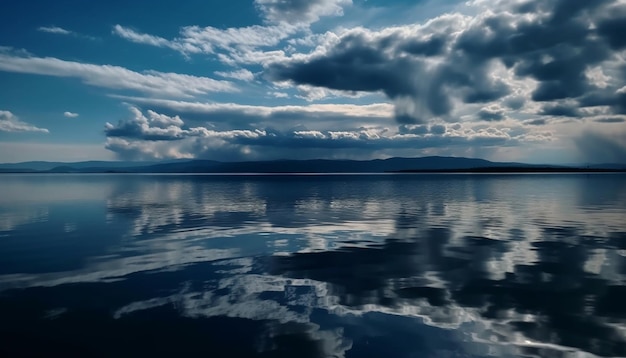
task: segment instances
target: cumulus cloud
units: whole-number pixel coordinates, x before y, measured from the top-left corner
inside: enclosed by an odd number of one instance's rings
[[[0,131],[9,132],[34,132],[49,133],[48,129],[40,128],[22,121],[12,113],[9,111],[0,110]]]
[[[64,117],[69,118],[75,118],[79,117],[79,114],[77,113],[67,111],[63,113]]]
[[[505,110],[497,105],[492,105],[481,109],[478,114],[479,119],[486,121],[499,121],[505,119]]]
[[[76,78],[80,79],[86,84],[111,89],[130,90],[153,95],[162,95],[178,97],[191,97],[212,92],[237,92],[237,88],[230,82],[203,77],[174,73],[167,73],[149,70],[140,73],[119,66],[109,65],[99,65],[69,61],[48,57],[26,57],[0,54],[0,70],[10,72],[34,74],[51,76]]]
[[[361,28],[350,29],[338,34],[337,40],[306,55],[293,56],[268,65],[267,73],[270,79],[333,89],[352,91],[381,91],[394,101],[399,122],[422,122],[436,118],[454,121],[455,110],[463,105],[504,102],[509,94],[520,92],[526,95],[504,105],[512,110],[521,108],[526,101],[546,103],[545,115],[577,116],[576,111],[557,106],[559,101],[568,100],[579,107],[606,105],[615,113],[625,113],[626,101],[615,91],[623,86],[625,79],[617,52],[624,47],[621,29],[626,21],[626,4],[618,0],[588,1],[551,0],[540,2],[493,2],[475,1],[469,4],[478,10],[477,15],[445,14],[420,25],[411,25],[373,30]],[[477,116],[482,119],[500,117],[494,111],[485,110]],[[524,87],[529,81],[535,84],[529,93]]]
[[[314,130],[301,126],[297,128],[281,130],[269,127],[220,130],[210,126],[188,125],[186,121],[177,116],[169,116],[148,110],[146,116],[137,108],[131,107],[132,116],[115,124],[107,123],[105,127],[107,138],[106,148],[127,159],[202,158],[217,157],[224,159],[224,153],[228,153],[227,158],[234,160],[267,158],[272,157],[272,153],[279,158],[284,158],[286,148],[290,154],[296,158],[313,154],[327,156],[338,149],[345,151],[366,149],[372,152],[386,152],[390,154],[398,150],[416,150],[429,148],[474,146],[479,147],[504,146],[516,146],[523,142],[542,141],[551,141],[551,133],[532,133],[521,128],[435,124],[422,131],[417,127],[404,126],[397,132],[385,127],[363,127],[340,130]]]
[[[315,52],[308,56],[271,64],[268,68],[269,78],[276,81],[290,81],[294,83],[347,91],[383,92],[396,103],[396,118],[404,122],[417,122],[447,115],[452,111],[452,96],[458,96],[471,103],[484,102],[507,95],[509,90],[502,80],[489,78],[486,74],[491,67],[489,63],[478,64],[469,71],[463,67],[464,59],[447,58],[441,54],[450,54],[451,38],[448,32],[460,31],[467,18],[461,15],[446,15],[423,24],[392,28],[376,31],[360,28],[348,30],[325,50]]]

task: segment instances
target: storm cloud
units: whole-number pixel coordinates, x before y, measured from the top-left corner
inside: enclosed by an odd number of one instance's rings
[[[618,90],[623,87],[626,77],[617,52],[626,46],[623,35],[626,21],[626,3],[614,0],[589,1],[552,0],[539,2],[499,2],[495,4],[478,1],[471,3],[479,10],[478,15],[445,14],[420,25],[402,26],[375,31],[362,28],[346,30],[332,43],[307,55],[273,63],[266,68],[269,79],[347,91],[382,92],[394,101],[398,122],[425,122],[436,118],[456,122],[455,109],[461,104],[509,102],[508,108],[522,107],[525,102],[540,102],[546,104],[541,115],[578,116],[576,107],[607,105],[612,113],[624,113],[626,101]],[[497,120],[500,114],[482,110],[477,116],[483,120]],[[573,107],[558,106],[563,99],[573,103]],[[598,83],[598,70],[602,78],[607,77],[606,83]],[[520,91],[526,95],[516,99],[510,97]]]

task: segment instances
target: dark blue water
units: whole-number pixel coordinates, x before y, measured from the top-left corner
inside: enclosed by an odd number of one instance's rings
[[[162,357],[185,356],[226,357],[535,357],[626,356],[626,175],[593,175],[196,176],[134,175],[0,175],[0,356]]]

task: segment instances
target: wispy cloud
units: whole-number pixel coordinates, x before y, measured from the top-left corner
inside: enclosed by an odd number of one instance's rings
[[[75,118],[79,116],[79,114],[77,113],[67,111],[62,114],[67,118]]]
[[[192,97],[213,92],[237,92],[238,90],[231,82],[209,78],[175,73],[167,73],[149,70],[140,73],[119,66],[109,65],[99,65],[69,61],[48,57],[23,57],[0,54],[0,70],[10,72],[25,73],[61,77],[68,77],[79,78],[86,84],[111,89],[130,90],[153,95],[180,97]]]
[[[70,35],[74,34],[73,32],[60,27],[55,26],[51,26],[45,27],[47,26],[43,26],[38,28],[38,31],[55,34],[68,35]]]
[[[0,131],[9,132],[36,132],[49,133],[48,129],[42,128],[37,127],[28,123],[19,120],[19,118],[9,111],[4,111],[0,110]]]
[[[141,33],[127,27],[122,26],[118,24],[113,27],[112,33],[132,42],[142,44],[158,47],[167,48],[180,52],[186,55],[189,54],[202,52],[201,48],[191,43],[187,43],[179,41],[173,41],[157,36]]]
[[[170,115],[177,114],[184,116],[189,120],[201,123],[211,123],[217,126],[226,126],[230,128],[235,128],[243,126],[262,125],[278,128],[292,128],[296,126],[304,126],[310,129],[337,128],[352,128],[356,126],[382,125],[391,123],[393,116],[393,105],[388,103],[374,103],[362,105],[352,104],[320,104],[298,105],[267,106],[232,103],[212,103],[120,96],[113,96],[130,103],[151,108]]]
[[[113,34],[117,35],[132,42],[158,47],[169,48],[180,52],[185,55],[197,53],[212,54],[220,52],[230,52],[236,50],[250,49],[259,47],[274,46],[284,39],[301,30],[303,27],[282,23],[277,25],[265,26],[256,25],[245,27],[221,29],[211,26],[205,27],[193,26],[183,27],[180,31],[180,36],[170,40],[149,34],[141,33],[127,27],[118,24],[113,27]]]
[[[69,36],[86,39],[92,40],[96,40],[96,37],[91,36],[78,33],[61,27],[55,26],[42,26],[36,29],[39,30],[37,31],[53,34]]]
[[[241,70],[232,71],[228,72],[220,71],[215,72],[216,75],[226,78],[231,78],[243,81],[252,81],[254,78],[254,74],[250,71],[246,69],[239,69]]]
[[[343,16],[343,8],[352,5],[352,0],[314,0],[300,1],[255,0],[254,3],[266,25],[257,25],[222,29],[214,27],[187,26],[181,28],[179,37],[169,40],[158,36],[141,33],[130,28],[117,24],[113,28],[112,33],[132,42],[176,50],[186,55],[194,53],[202,53],[215,54],[218,50],[229,52],[234,50],[243,51],[266,46],[273,46],[299,32],[309,32],[310,25],[325,16]]]

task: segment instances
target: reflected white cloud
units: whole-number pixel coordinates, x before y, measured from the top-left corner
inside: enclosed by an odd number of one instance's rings
[[[45,207],[15,207],[9,211],[0,210],[0,231],[10,231],[19,226],[25,224],[30,224],[38,222],[46,221],[48,217],[48,209]]]
[[[342,322],[365,324],[376,315],[411,318],[416,330],[424,324],[451,335],[468,351],[481,355],[487,351],[496,356],[586,356],[607,351],[591,346],[594,339],[626,342],[626,322],[607,299],[623,297],[610,291],[626,283],[622,236],[626,231],[622,218],[626,186],[601,179],[518,176],[429,176],[393,178],[379,177],[282,178],[131,176],[101,192],[102,213],[110,226],[120,228],[118,241],[114,241],[103,251],[83,258],[83,267],[70,271],[0,275],[0,289],[39,287],[58,288],[66,283],[136,283],[149,276],[177,272],[177,280],[158,283],[158,289],[116,304],[111,311],[114,318],[123,319],[142,311],[171,306],[184,318],[226,317],[269,322],[260,350],[271,349],[287,325],[316,342],[318,350],[341,357],[353,346],[348,334],[320,322],[314,313],[321,311]],[[581,324],[601,333],[608,329],[610,338],[575,339]],[[83,225],[64,221],[57,230],[80,229]],[[564,327],[557,324],[562,316],[573,317],[574,323]],[[23,225],[33,224],[37,218],[24,214]],[[588,188],[605,188],[588,195]]]

